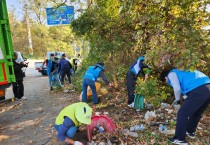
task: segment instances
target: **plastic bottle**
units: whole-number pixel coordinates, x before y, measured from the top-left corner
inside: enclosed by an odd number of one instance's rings
[[[140,125],[135,125],[135,131],[142,130],[144,130],[144,125],[142,124]]]

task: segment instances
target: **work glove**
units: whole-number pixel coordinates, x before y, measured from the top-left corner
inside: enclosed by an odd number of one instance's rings
[[[74,145],[84,145],[84,144],[78,141],[76,141],[75,140]]]
[[[175,106],[174,105],[180,104],[180,100],[175,100],[172,104],[171,106]]]
[[[187,95],[185,95],[184,94],[183,99],[187,99]]]

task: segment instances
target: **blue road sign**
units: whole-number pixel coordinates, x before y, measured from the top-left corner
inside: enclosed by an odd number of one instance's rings
[[[50,25],[68,24],[72,23],[71,22],[74,18],[74,7],[72,6],[59,6],[61,7],[47,8],[46,7],[47,20],[47,24]]]

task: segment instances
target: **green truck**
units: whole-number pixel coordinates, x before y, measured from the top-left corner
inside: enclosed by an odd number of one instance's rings
[[[13,54],[13,50],[12,41],[11,35],[10,28],[8,15],[6,3],[6,0],[0,0],[0,101],[3,100],[5,100],[5,89],[9,87],[11,84],[11,83],[16,81],[14,73],[13,63],[12,61],[14,52]]]

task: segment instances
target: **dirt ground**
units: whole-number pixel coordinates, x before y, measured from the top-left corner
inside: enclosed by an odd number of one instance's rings
[[[69,104],[73,102],[77,101],[78,94],[74,93],[66,93],[55,91],[49,91],[48,82],[48,78],[35,71],[33,65],[35,61],[30,59],[29,64],[26,73],[26,78],[24,78],[25,94],[26,100],[0,104],[0,145],[27,145],[31,144],[38,145],[45,145],[52,144],[56,145],[63,144],[56,139],[56,132],[53,126],[56,117],[60,111],[62,109]],[[7,95],[13,95],[11,87],[7,91]],[[86,134],[83,131],[76,135],[76,139],[82,134]],[[87,136],[83,135],[83,141],[86,141],[86,137]]]

